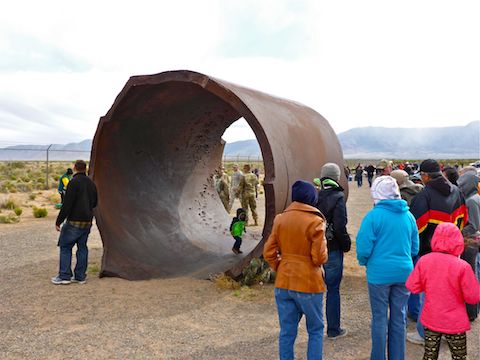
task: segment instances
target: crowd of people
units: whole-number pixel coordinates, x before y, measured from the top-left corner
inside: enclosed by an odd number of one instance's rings
[[[428,159],[419,164],[395,166],[387,159],[366,167],[373,206],[363,219],[356,237],[356,256],[359,264],[366,267],[367,286],[371,309],[371,360],[405,359],[407,341],[424,345],[424,360],[438,359],[441,337],[445,337],[454,359],[467,359],[466,333],[478,314],[480,299],[480,257],[478,253],[480,242],[480,189],[477,168],[442,167],[436,160]],[[342,172],[337,164],[327,163],[320,169],[320,177],[313,182],[298,180],[292,185],[292,203],[275,217],[271,233],[264,246],[263,256],[276,273],[275,296],[280,325],[279,346],[280,359],[294,359],[294,345],[300,319],[305,315],[308,334],[307,359],[322,359],[324,331],[323,304],[326,291],[326,337],[333,340],[348,336],[348,331],[341,323],[341,301],[340,286],[343,275],[344,254],[351,250],[351,239],[347,229],[347,213],[343,189],[340,183]],[[92,226],[93,210],[97,204],[97,191],[94,183],[86,174],[86,163],[80,160],[63,176],[70,181],[60,180],[59,192],[64,191],[63,203],[54,227],[59,231],[60,262],[58,275],[52,278],[52,284],[85,283],[88,258],[87,240]],[[243,167],[243,174],[235,164],[230,177],[224,171],[215,178],[215,186],[228,213],[237,197],[242,203],[229,229],[235,241],[232,251],[239,255],[243,234],[248,223],[248,208],[257,226],[256,200],[259,179],[248,164]],[[407,333],[407,316],[417,323],[415,332]],[[71,268],[72,248],[77,245],[77,261],[73,273]]]
[[[400,164],[395,167],[391,161],[382,160],[374,167],[371,163],[364,169],[360,163],[355,170],[356,185],[361,186],[365,170],[369,182],[373,206],[363,219],[356,238],[356,255],[359,264],[366,267],[367,284],[372,316],[371,325],[371,359],[406,359],[406,341],[424,345],[424,359],[438,359],[441,336],[446,338],[453,359],[467,359],[466,333],[477,316],[480,302],[480,273],[474,274],[475,264],[480,265],[479,247],[480,243],[480,187],[476,168],[443,167],[435,160],[429,159],[417,164]],[[275,296],[280,325],[279,346],[280,359],[294,359],[294,344],[300,319],[305,315],[308,335],[307,359],[322,359],[324,329],[323,302],[326,291],[326,337],[333,340],[349,335],[347,329],[341,325],[340,288],[343,270],[343,255],[350,250],[351,240],[346,228],[347,215],[343,190],[340,184],[341,171],[337,164],[327,163],[322,167],[320,177],[312,183],[301,180],[294,183],[292,189],[292,203],[280,214],[276,215],[271,233],[265,244],[263,254],[265,259],[276,273]],[[407,316],[416,323],[416,331],[407,333]],[[468,262],[464,260],[467,249],[473,253]],[[343,174],[350,176],[349,168]]]

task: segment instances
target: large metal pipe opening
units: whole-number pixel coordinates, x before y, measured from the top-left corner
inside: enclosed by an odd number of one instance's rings
[[[238,276],[251,257],[260,255],[276,214],[282,211],[290,202],[290,188],[295,180],[318,177],[321,166],[326,162],[334,162],[343,167],[343,156],[336,136],[326,120],[313,110],[300,104],[189,71],[173,71],[153,75],[131,77],[106,115],[100,119],[93,145],[90,172],[98,187],[99,201],[96,216],[104,247],[101,276],[118,276],[129,279],[141,279],[182,275],[205,276],[209,273],[228,270],[232,276]],[[231,220],[220,202],[212,181],[212,175],[221,162],[224,143],[220,138],[226,128],[243,116],[254,132],[260,145],[265,167],[266,214],[262,241],[243,244],[246,256],[240,259],[231,252],[232,241],[228,229]],[[346,189],[346,179],[341,178]]]

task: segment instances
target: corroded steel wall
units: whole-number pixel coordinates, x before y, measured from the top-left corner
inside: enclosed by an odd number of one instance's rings
[[[285,209],[291,198],[291,185],[298,179],[310,180],[319,176],[321,166],[326,162],[335,162],[343,169],[343,156],[337,137],[328,123],[320,114],[301,104],[233,84],[191,71],[173,71],[152,75],[131,77],[106,115],[101,118],[94,138],[90,168],[90,173],[98,187],[99,203],[96,213],[97,223],[104,246],[101,275],[137,279],[185,275],[204,276],[210,272],[229,271],[231,275],[238,276],[246,262],[262,253],[263,244],[270,232],[274,216]],[[244,117],[254,132],[260,144],[265,167],[266,216],[262,239],[259,243],[247,242],[241,247],[250,251],[241,259],[231,253],[232,242],[228,230],[230,219],[220,202],[211,179],[214,171],[221,162],[224,143],[220,138],[226,128],[240,117]],[[342,176],[342,185],[347,189],[346,179]]]

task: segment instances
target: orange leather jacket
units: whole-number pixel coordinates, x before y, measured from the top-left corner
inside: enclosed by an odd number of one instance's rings
[[[298,202],[292,202],[284,212],[276,216],[271,233],[264,246],[263,255],[265,259],[276,273],[275,287],[307,293],[320,293],[326,290],[323,273],[321,265],[327,262],[328,256],[325,235],[325,219],[318,209],[309,205]]]

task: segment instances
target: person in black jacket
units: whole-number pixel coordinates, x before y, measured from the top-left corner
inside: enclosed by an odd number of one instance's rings
[[[58,242],[60,249],[60,257],[59,274],[51,279],[52,283],[56,285],[65,285],[74,282],[84,284],[86,281],[86,273],[88,261],[88,253],[87,242],[92,224],[93,216],[93,210],[97,204],[97,190],[95,184],[86,174],[86,163],[82,160],[77,160],[74,167],[74,174],[72,179],[69,183],[65,196],[65,200],[56,220],[55,226],[57,231],[60,231],[60,236]],[[77,245],[76,258],[77,260],[73,275],[71,268],[72,249],[74,245]]]
[[[327,221],[327,226],[326,233],[328,253],[328,262],[324,265],[325,275],[325,280],[327,287],[326,305],[327,333],[328,338],[333,339],[344,337],[347,333],[346,329],[342,329],[340,325],[340,285],[343,274],[343,261],[344,253],[349,251],[351,246],[351,239],[346,229],[347,221],[347,216],[346,207],[343,189],[338,183],[340,176],[340,169],[338,165],[333,163],[326,163],[321,170],[321,188],[318,195],[318,201],[316,206],[324,215]]]

